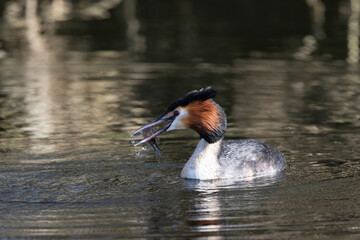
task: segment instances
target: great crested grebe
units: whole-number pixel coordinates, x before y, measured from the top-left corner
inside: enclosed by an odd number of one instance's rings
[[[211,99],[216,96],[216,92],[211,86],[203,89],[191,91],[183,97],[173,102],[162,115],[152,122],[147,124],[135,131],[132,135],[134,135],[140,131],[165,122],[170,122],[164,127],[136,144],[137,145],[144,143],[167,131],[179,129],[193,129],[199,134],[201,138],[194,152],[183,168],[181,174],[181,178],[205,180],[231,178],[236,179],[275,175],[280,172],[285,168],[285,157],[276,149],[266,145],[263,142],[255,140],[224,140],[224,135],[227,125],[226,115],[221,107]]]

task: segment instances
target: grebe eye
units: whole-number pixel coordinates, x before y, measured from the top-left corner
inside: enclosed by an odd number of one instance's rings
[[[173,114],[174,116],[178,116],[180,113],[180,111],[179,110],[175,110]]]

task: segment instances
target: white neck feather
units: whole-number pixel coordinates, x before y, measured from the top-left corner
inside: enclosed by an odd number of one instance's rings
[[[220,167],[218,160],[218,154],[221,149],[222,139],[214,143],[210,144],[203,139],[201,139],[198,144],[194,152],[183,168],[181,173],[181,177],[191,179],[207,180],[221,178]]]

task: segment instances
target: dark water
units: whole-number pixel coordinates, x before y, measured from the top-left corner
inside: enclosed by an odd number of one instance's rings
[[[136,238],[141,239],[187,238],[204,239],[360,239],[360,78],[358,64],[358,31],[348,24],[350,5],[356,1],[277,1],[207,1],[125,1],[111,0],[97,9],[102,15],[87,10],[102,1],[77,1],[73,4],[60,5],[69,1],[33,1],[0,1],[0,238],[5,239],[63,239],[67,238],[94,239]],[[198,136],[190,131],[169,132],[161,136],[160,147],[166,155],[159,163],[151,149],[134,148],[130,141],[130,133],[161,114],[171,102],[189,91],[210,85],[218,90],[216,101],[224,108],[228,118],[227,139],[259,139],[283,152],[287,160],[286,171],[280,176],[249,181],[186,181],[179,177],[180,171],[197,144]],[[59,18],[47,19],[45,12],[50,11]],[[62,14],[54,10],[62,6]]]
[[[77,54],[75,60],[55,65],[33,61],[7,61],[1,66],[0,115],[1,130],[0,147],[0,232],[3,237],[66,238],[166,238],[193,237],[273,239],[290,238],[329,238],[358,239],[360,235],[360,203],[359,182],[360,160],[358,147],[360,143],[359,98],[359,76],[357,70],[352,70],[343,62],[303,62],[279,60],[236,60],[226,63],[156,63],[134,62],[123,56],[111,56],[116,53],[95,52],[90,54]],[[129,138],[130,133],[162,112],[172,100],[191,90],[212,84],[219,91],[216,101],[226,109],[229,125],[226,137],[235,139],[252,138],[259,139],[280,149],[287,158],[287,170],[282,176],[239,182],[202,182],[182,180],[179,176],[182,167],[195,148],[198,138],[194,133],[186,131],[171,132],[161,136],[161,147],[167,156],[158,163],[152,150],[134,149]]]

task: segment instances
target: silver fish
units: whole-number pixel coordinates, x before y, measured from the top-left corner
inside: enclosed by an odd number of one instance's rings
[[[153,138],[147,142],[150,146],[154,149],[157,160],[159,161],[163,154],[161,150],[158,145],[159,141],[157,137]],[[154,131],[152,127],[151,127],[144,129],[142,132],[142,134],[144,138],[148,138],[149,136],[153,135]]]

